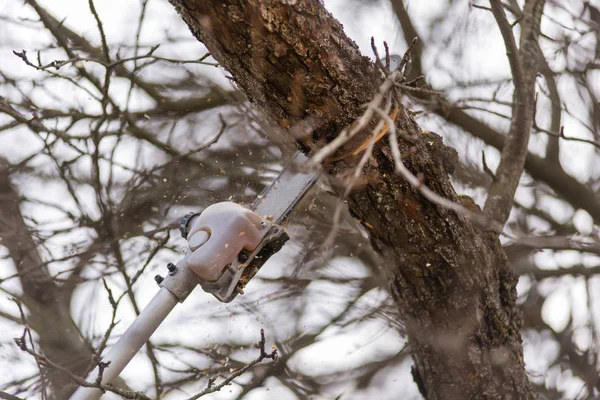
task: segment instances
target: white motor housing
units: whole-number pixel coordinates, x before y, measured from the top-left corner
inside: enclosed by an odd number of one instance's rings
[[[222,274],[224,269],[235,260],[241,251],[253,252],[258,246],[270,227],[269,223],[256,213],[238,204],[230,202],[221,202],[207,207],[200,215],[193,218],[189,221],[189,230],[187,237],[190,248],[192,252],[186,260],[188,266],[202,281],[216,281]]]

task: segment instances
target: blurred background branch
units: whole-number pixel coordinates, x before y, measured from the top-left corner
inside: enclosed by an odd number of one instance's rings
[[[296,151],[290,140],[269,129],[167,3],[159,1],[124,2],[121,19],[98,1],[96,14],[104,28],[101,34],[91,10],[77,8],[79,17],[52,3],[28,0],[1,7],[0,111],[0,291],[23,302],[34,342],[42,355],[82,377],[93,366],[98,350],[111,345],[155,290],[151,273],[181,255],[184,243],[176,234],[178,216],[220,201],[250,202]],[[337,199],[325,183],[303,203],[289,228],[294,241],[258,275],[240,301],[224,307],[204,294],[188,301],[134,361],[135,372],[126,372],[117,387],[157,397],[180,398],[200,394],[215,377],[231,375],[255,359],[256,332],[264,326],[279,351],[279,362],[256,365],[222,389],[223,398],[249,398],[256,393],[289,398],[361,398],[404,392],[407,398],[420,398],[410,373],[410,352],[402,337],[402,325],[381,281],[379,261],[360,226],[345,209],[331,257],[325,257],[318,246],[331,230]],[[598,224],[600,220],[599,175],[600,111],[598,58],[600,23],[597,1],[547,2],[541,21],[539,74],[535,83],[536,115],[522,175],[506,227],[507,231],[550,239],[538,245],[505,242],[505,252],[521,277],[519,291],[527,367],[537,391],[548,398],[593,398],[599,395],[598,364]],[[354,0],[327,4],[369,56],[368,38],[381,33],[401,54],[416,36],[421,40],[412,53],[407,81],[423,75],[422,86],[444,94],[405,91],[404,103],[417,113],[419,125],[439,133],[461,156],[453,180],[458,189],[483,205],[506,142],[513,104],[512,79],[493,15],[464,0],[423,5],[413,1]],[[23,333],[19,312],[11,301],[0,300],[2,337],[0,356],[5,366],[0,391],[24,398],[62,398],[75,387],[70,377],[22,353],[10,339]],[[522,25],[522,2],[509,1],[502,4],[516,37]],[[396,31],[373,32],[381,14]],[[102,280],[120,301],[113,310]],[[590,244],[576,248],[571,240]]]

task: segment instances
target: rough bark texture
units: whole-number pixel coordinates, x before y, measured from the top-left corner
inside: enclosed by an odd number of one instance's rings
[[[600,224],[600,198],[599,194],[565,172],[559,163],[554,162],[555,158],[541,157],[529,151],[525,160],[525,168],[531,177],[548,185],[560,197],[564,199],[576,209],[581,208],[587,211],[592,217],[596,224]],[[424,100],[423,105],[466,132],[480,139],[488,145],[502,151],[505,146],[507,135],[500,132],[474,117],[462,108],[443,98],[417,94],[415,97],[419,97]],[[414,26],[402,0],[392,0],[392,5],[406,40],[409,41],[416,37],[421,38]],[[414,79],[423,72],[421,52],[412,52],[412,68],[408,75],[408,80]],[[553,112],[552,131],[558,132],[561,124],[554,120],[556,112]],[[551,79],[546,76],[551,96],[555,96]],[[542,73],[547,74],[548,67],[542,67]],[[546,60],[542,57],[539,61],[546,65]],[[552,152],[556,152],[556,142],[552,147]],[[553,100],[553,106],[562,102]],[[553,138],[549,138],[550,142],[554,142]]]
[[[533,397],[523,364],[519,316],[515,305],[517,276],[510,268],[497,238],[475,227],[463,218],[426,200],[418,191],[393,171],[393,161],[386,141],[381,140],[376,147],[373,161],[363,169],[363,182],[353,190],[348,199],[349,209],[370,233],[371,243],[384,261],[381,267],[406,328],[414,362],[413,375],[424,397],[430,399],[498,398],[512,399]],[[256,0],[243,1],[171,0],[195,36],[205,44],[214,57],[229,71],[240,88],[277,128],[302,139],[306,149],[316,148],[333,138],[361,114],[360,106],[370,100],[377,89],[372,62],[360,53],[355,43],[344,34],[342,27],[317,0],[300,0],[292,2]],[[414,173],[422,173],[428,186],[440,195],[476,208],[470,199],[459,199],[449,181],[447,173],[451,151],[441,144],[437,136],[421,134],[416,144],[400,142],[401,151],[415,145],[418,151],[406,158],[405,163]],[[397,123],[398,127],[416,135],[421,131],[408,110],[403,109]],[[325,166],[329,173],[341,175],[349,172],[355,160],[345,159]]]

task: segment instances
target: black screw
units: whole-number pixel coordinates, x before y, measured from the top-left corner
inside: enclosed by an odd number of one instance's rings
[[[169,272],[170,274],[171,272],[171,274],[175,272],[177,268],[175,264],[171,263],[169,263],[167,264],[167,268]]]
[[[164,279],[161,275],[156,275],[154,278],[155,282],[160,285]]]
[[[243,263],[247,261],[249,257],[249,255],[246,251],[243,250],[238,254],[238,258],[239,262]]]

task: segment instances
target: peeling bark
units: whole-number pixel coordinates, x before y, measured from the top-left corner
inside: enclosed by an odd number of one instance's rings
[[[428,399],[500,398],[505,399],[534,398],[525,372],[519,328],[521,323],[515,303],[517,276],[511,269],[495,235],[482,231],[460,216],[428,201],[400,176],[394,173],[392,156],[386,140],[377,143],[372,162],[364,168],[362,184],[354,188],[348,199],[349,209],[369,232],[372,245],[383,260],[381,268],[405,325],[414,363],[413,375],[424,397]],[[279,1],[254,0],[242,1],[170,0],[196,37],[205,44],[215,59],[228,70],[239,87],[262,112],[275,128],[298,139],[306,151],[318,148],[329,141],[361,115],[361,105],[369,101],[377,88],[374,66],[344,33],[341,26],[317,0]],[[404,159],[406,166],[414,173],[423,174],[426,184],[438,194],[471,207],[476,207],[471,199],[457,196],[448,178],[453,152],[447,150],[435,134],[422,134],[409,110],[401,109],[397,127],[420,137],[415,144],[402,141],[398,144],[403,152],[415,145],[418,151]],[[350,172],[356,160],[345,159],[324,166],[330,174],[342,176]]]

